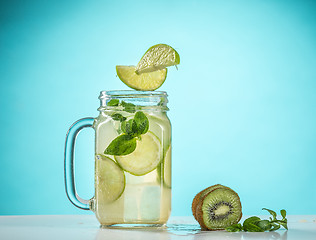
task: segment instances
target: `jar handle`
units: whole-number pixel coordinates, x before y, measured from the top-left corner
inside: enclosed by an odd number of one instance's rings
[[[64,159],[64,169],[65,187],[66,193],[68,198],[72,204],[81,209],[87,210],[91,209],[89,207],[90,200],[86,200],[79,197],[76,191],[75,183],[74,170],[74,150],[76,138],[78,134],[82,129],[93,126],[94,118],[84,118],[75,122],[69,129],[66,136],[65,146]]]

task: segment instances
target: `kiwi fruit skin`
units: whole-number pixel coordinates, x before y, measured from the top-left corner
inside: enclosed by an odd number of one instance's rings
[[[194,216],[199,223],[202,229],[205,230],[213,230],[211,231],[218,230],[222,230],[225,228],[211,228],[206,226],[203,219],[203,215],[202,206],[205,198],[214,191],[220,188],[223,188],[228,189],[233,192],[235,193],[238,198],[239,202],[239,206],[241,210],[241,206],[240,199],[237,193],[230,188],[219,184],[217,184],[203,190],[199,193],[196,195],[199,195],[198,200],[195,201],[198,203],[195,203],[196,205]],[[236,222],[237,223],[239,222],[242,216],[242,212]],[[192,206],[193,208],[193,203]]]
[[[216,189],[221,188],[227,188],[227,187],[220,184],[216,184],[204,189],[197,194],[195,196],[192,202],[192,212],[195,219],[198,220],[196,214],[196,209],[198,205],[199,201],[200,203],[201,198],[203,198],[210,192]]]
[[[230,225],[228,225],[224,227],[211,227],[206,225],[204,218],[204,213],[202,209],[202,208],[204,204],[204,199],[209,195],[218,190],[218,188],[213,190],[204,196],[199,203],[197,207],[196,213],[198,220],[198,221],[203,229],[214,230],[222,230],[229,226]],[[240,199],[237,193],[231,189],[227,188],[230,191],[236,196],[238,200],[237,202],[239,206],[240,212],[240,214],[236,220],[230,224],[237,224],[240,220],[242,216]]]

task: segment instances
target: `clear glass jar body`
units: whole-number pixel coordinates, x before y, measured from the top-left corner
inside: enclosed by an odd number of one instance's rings
[[[86,210],[91,210],[95,212],[97,218],[102,226],[117,225],[130,226],[130,224],[138,226],[154,226],[165,224],[170,216],[171,208],[171,125],[166,113],[168,111],[167,104],[167,96],[166,92],[120,91],[102,91],[99,98],[101,102],[100,113],[97,118],[84,118],[77,121],[70,127],[66,136],[64,162],[65,189],[68,198],[76,207]],[[81,199],[76,191],[74,168],[74,151],[76,139],[80,131],[88,127],[95,129],[95,196],[89,200]]]
[[[101,100],[100,114],[95,120],[93,126],[95,130],[95,151],[96,155],[104,155],[104,151],[114,139],[123,134],[121,127],[123,121],[114,120],[112,116],[119,113],[127,121],[134,118],[137,112],[142,111],[148,119],[149,127],[146,133],[137,138],[135,151],[125,157],[129,161],[137,162],[140,154],[150,154],[148,158],[160,158],[150,169],[145,170],[145,172],[137,173],[130,169],[123,169],[126,167],[119,160],[120,156],[110,155],[105,155],[119,165],[123,170],[125,177],[125,186],[121,195],[113,201],[109,201],[105,196],[109,194],[102,177],[105,165],[102,158],[95,157],[95,195],[93,208],[97,218],[102,225],[123,224],[162,224],[166,223],[170,215],[171,209],[171,126],[170,121],[166,113],[168,109],[166,105],[167,101],[167,95],[163,92],[110,91],[112,92],[101,92],[100,100]],[[126,110],[121,104],[122,100],[123,102],[135,105],[135,109],[130,109]],[[120,104],[117,106],[108,106],[108,103],[114,99],[119,100]],[[139,151],[141,147],[146,150]]]

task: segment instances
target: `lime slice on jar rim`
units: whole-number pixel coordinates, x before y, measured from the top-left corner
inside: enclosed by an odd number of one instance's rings
[[[137,145],[135,150],[131,153],[127,155],[121,156],[115,156],[115,159],[122,169],[132,174],[132,175],[141,176],[146,174],[152,171],[157,168],[158,164],[162,161],[162,149],[161,142],[157,136],[152,133],[149,130],[146,134],[142,135],[138,141],[137,139]]]
[[[159,70],[165,69],[165,68],[170,66],[177,65],[180,63],[180,57],[176,50],[170,46],[166,44],[158,44],[149,48],[143,56],[137,65],[135,70],[136,74],[142,74]]]
[[[119,165],[110,158],[99,154],[95,156],[96,164],[96,196],[98,200],[106,203],[112,202],[116,200],[121,196],[124,191],[125,187],[125,176],[124,172]]]
[[[117,65],[116,68],[117,75],[123,83],[125,83],[127,86],[136,90],[147,91],[152,91],[158,89],[164,82],[166,78],[167,74],[167,70],[166,68],[161,70],[156,71],[142,74],[136,74],[136,67],[134,66],[127,66]]]

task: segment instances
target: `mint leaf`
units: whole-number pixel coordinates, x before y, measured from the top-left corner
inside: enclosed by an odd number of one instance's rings
[[[119,104],[119,99],[111,99],[108,103],[107,101],[107,106],[118,106]]]
[[[270,224],[274,227],[269,231],[275,231],[279,229],[280,229],[280,225],[273,223]]]
[[[287,225],[287,221],[285,222],[281,221],[283,222],[279,222],[279,224],[285,228],[287,231],[288,229]]]
[[[145,114],[143,112],[139,111],[137,112],[136,113],[134,117],[135,122],[137,126],[137,134],[139,135],[144,134],[148,131],[149,127],[149,121]]]
[[[166,102],[166,98],[165,97],[161,97],[160,99],[160,103],[159,101],[158,106],[163,106]]]
[[[134,119],[131,119],[127,121],[123,121],[121,124],[121,130],[128,135],[133,136],[131,137],[135,137],[137,134],[138,130],[137,125]]]
[[[263,230],[263,231],[267,231],[271,229],[272,225],[271,227],[271,224],[269,220],[262,220],[258,222],[255,224]]]
[[[266,210],[273,216],[273,220],[276,220],[277,215],[276,212],[275,212],[272,210],[266,208],[262,208],[262,210]]]
[[[264,230],[257,226],[257,224],[258,222],[262,220],[258,217],[254,216],[252,217],[251,217],[245,220],[243,224],[243,228],[245,231],[254,232],[264,232],[262,231]]]
[[[280,212],[282,217],[283,217],[284,220],[286,216],[286,210],[282,209]]]
[[[127,103],[124,101],[122,101],[121,104],[123,106],[123,110],[130,113],[134,113],[135,111],[136,106],[135,105],[131,103]]]
[[[115,155],[120,156],[129,154],[133,152],[136,148],[136,139],[133,137],[132,136],[123,134],[114,139],[105,150],[104,153],[104,154]]]
[[[247,224],[246,225],[249,223],[254,223],[262,220],[260,218],[256,216],[253,216],[248,218],[244,221],[243,225]]]
[[[227,231],[230,232],[239,232],[243,230],[243,228],[241,224],[239,223],[237,224],[235,224],[230,226],[224,229]]]
[[[113,120],[122,122],[126,120],[126,117],[125,117],[118,113],[114,113],[116,114],[112,114],[111,117]]]

